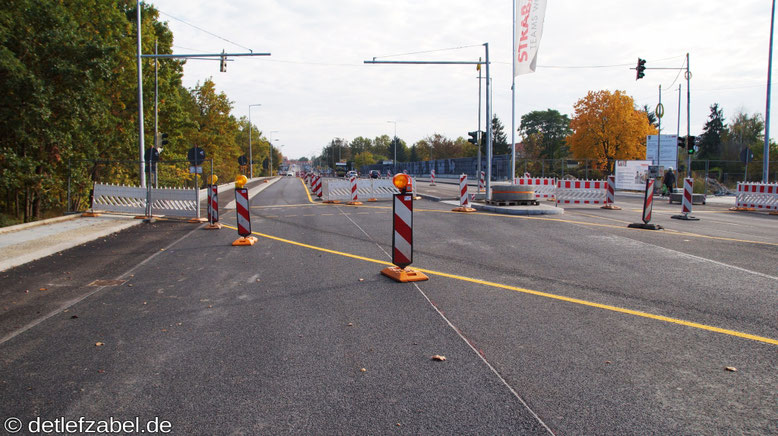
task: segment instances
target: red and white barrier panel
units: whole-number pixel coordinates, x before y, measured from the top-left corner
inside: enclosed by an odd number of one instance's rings
[[[480,175],[478,187],[478,191],[479,193],[485,189],[485,172],[481,170]]]
[[[219,220],[218,203],[218,185],[214,184],[210,184],[208,188],[208,209],[207,207],[208,219],[209,225],[204,228],[208,229],[220,229],[222,225],[218,222]]]
[[[414,178],[409,176],[408,179],[408,190],[411,194],[415,200],[419,200],[423,198],[418,195],[418,194],[415,188],[416,184]]]
[[[649,224],[652,216],[654,189],[655,179],[649,178],[646,182],[646,188],[644,200],[642,219],[643,223],[637,223],[629,224],[628,227],[633,228],[638,228],[650,230],[659,230],[663,228],[661,225],[653,224]]]
[[[350,183],[351,199],[347,204],[350,205],[360,205],[363,203],[359,201],[358,200],[357,177],[355,176],[351,176],[349,182]]]
[[[525,177],[517,179],[517,185],[524,186],[532,186],[534,189],[535,197],[539,199],[542,198],[551,199],[555,197],[556,187],[557,183],[555,178],[531,178]]]
[[[232,243],[233,246],[239,246],[252,245],[257,241],[256,237],[251,236],[250,205],[249,207],[248,189],[235,187],[235,192],[238,234],[241,237]]]
[[[468,195],[467,191],[468,189],[467,178],[467,174],[461,174],[460,179],[460,206],[451,210],[458,212],[472,212],[476,210],[470,207]]]
[[[778,183],[764,184],[766,183],[749,183],[739,182],[737,186],[737,209],[744,210],[753,210],[778,211]]]
[[[413,196],[407,192],[407,184],[411,178],[405,175],[397,175],[393,183],[401,190],[400,194],[395,194],[393,200],[393,225],[392,248],[392,263],[396,266],[384,268],[381,273],[399,282],[404,282],[428,280],[428,276],[407,267],[413,262]]]
[[[576,180],[558,180],[555,195],[557,204],[605,204],[607,195],[606,182],[602,181]]]
[[[430,177],[431,183],[430,181],[430,186],[435,186],[435,171],[433,168],[430,173]]]

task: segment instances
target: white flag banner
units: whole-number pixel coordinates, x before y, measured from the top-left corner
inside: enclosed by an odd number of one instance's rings
[[[515,0],[515,10],[517,15],[515,21],[514,62],[515,76],[535,72],[537,60],[537,54],[542,35],[547,0]]]

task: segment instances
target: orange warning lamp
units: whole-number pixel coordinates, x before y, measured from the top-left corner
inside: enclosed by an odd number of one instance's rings
[[[214,174],[210,176],[210,183],[211,185],[215,185],[216,184],[218,180],[218,176]]]
[[[392,178],[394,186],[398,188],[401,192],[405,192],[410,182],[410,178],[407,174],[399,173]]]
[[[247,177],[244,175],[239,175],[236,179],[235,184],[236,188],[243,188],[244,186],[248,181]]]

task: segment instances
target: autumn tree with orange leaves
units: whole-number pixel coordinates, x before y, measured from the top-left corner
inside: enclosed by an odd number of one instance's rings
[[[618,90],[614,92],[605,90],[595,92],[591,91],[574,105],[574,116],[571,121],[572,134],[566,140],[574,157],[580,159],[596,159],[599,166],[613,173],[615,160],[635,160],[646,159],[646,136],[658,133],[656,128],[650,123],[644,111],[636,109],[633,98]]]

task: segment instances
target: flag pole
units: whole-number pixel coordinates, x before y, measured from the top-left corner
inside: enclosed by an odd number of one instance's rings
[[[515,172],[516,158],[515,133],[516,132],[515,123],[515,78],[516,74],[515,63],[515,59],[517,55],[516,50],[516,0],[513,1],[513,14],[512,33],[513,37],[512,46],[512,84],[511,88],[512,102],[511,136],[511,183],[515,185],[515,180],[516,170]]]

